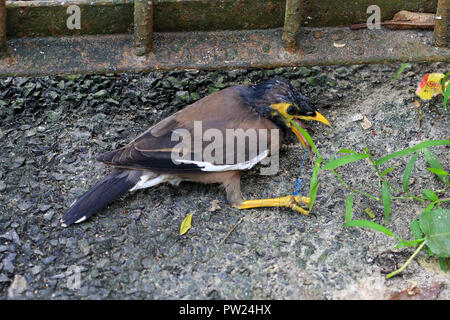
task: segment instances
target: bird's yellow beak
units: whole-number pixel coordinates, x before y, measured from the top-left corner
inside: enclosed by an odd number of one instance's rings
[[[314,116],[296,116],[293,118],[297,118],[303,120],[313,120],[324,123],[325,124],[329,126],[330,124],[329,122],[323,115],[316,111]]]
[[[288,119],[312,120],[314,120],[323,123],[327,125],[330,125],[329,121],[321,114],[319,112],[315,111],[315,115],[313,116],[301,116],[291,115],[287,113],[287,109],[293,104],[290,103],[279,103],[275,104],[272,104],[270,107],[275,110],[279,113],[284,117]]]
[[[289,103],[277,103],[279,104],[274,104],[270,106],[274,111],[272,112],[277,112],[282,115],[285,119],[286,124],[288,128],[290,128],[300,141],[304,147],[308,148],[311,153],[311,147],[303,136],[299,130],[292,125],[289,119],[293,120],[297,125],[302,126],[298,120],[314,120],[325,124],[330,125],[329,121],[321,114],[315,110],[315,116],[309,116],[291,115],[287,113],[287,109],[292,105]]]

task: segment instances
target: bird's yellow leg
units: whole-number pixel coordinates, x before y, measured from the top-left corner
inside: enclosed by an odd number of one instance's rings
[[[295,196],[289,195],[291,196],[286,196],[277,198],[259,199],[250,200],[246,200],[242,202],[238,209],[246,209],[264,207],[288,207],[303,214],[308,215],[309,211],[305,210],[300,206],[301,204],[308,205],[310,204],[310,198],[306,197],[302,197],[301,200],[299,195]]]

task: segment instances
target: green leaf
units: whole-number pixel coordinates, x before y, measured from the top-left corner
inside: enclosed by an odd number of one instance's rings
[[[426,149],[425,148],[424,153],[425,157],[431,168],[443,170],[444,172],[444,170],[441,164],[437,158],[430,150]],[[442,182],[446,183],[446,175],[439,175],[438,173],[438,176]]]
[[[380,165],[396,157],[401,157],[406,156],[419,150],[435,146],[442,145],[450,145],[450,140],[430,140],[418,144],[413,147],[403,150],[392,153],[381,158],[377,160],[376,161],[376,165]]]
[[[365,154],[351,154],[349,155],[343,156],[337,159],[335,159],[327,163],[323,168],[325,170],[331,170],[349,163],[363,159],[367,158],[371,155]]]
[[[346,198],[345,203],[346,209],[345,220],[347,223],[351,221],[352,219],[352,210],[354,198],[354,194],[352,193]]]
[[[320,154],[317,149],[310,135],[294,121],[290,119],[289,120],[294,127],[298,130],[299,130],[302,135],[311,147],[320,158]]]
[[[422,213],[419,221],[421,229],[425,235],[425,240],[427,245],[434,254],[446,258],[450,257],[450,209],[436,209],[431,211],[425,212]]]
[[[417,240],[422,238],[422,231],[421,231],[419,222],[416,218],[410,225],[410,228],[412,232],[414,239]]]
[[[438,195],[437,197],[436,193],[431,190],[427,189],[424,189],[423,192],[423,196],[427,199],[434,202],[439,200]]]
[[[389,223],[389,219],[391,202],[391,197],[388,183],[385,181],[383,181],[382,184],[382,200],[385,214],[386,222],[387,223]]]
[[[310,182],[310,201],[309,210],[311,211],[314,204],[317,193],[318,187],[318,176],[322,159],[320,156],[316,161],[314,165],[312,176]]]
[[[403,63],[397,71],[392,80],[392,82],[396,81],[399,76],[405,69],[409,64],[407,63]]]
[[[387,235],[392,237],[396,236],[387,228],[382,225],[376,223],[368,220],[353,220],[343,225],[347,227],[352,226],[354,226],[368,228],[381,232],[382,232]]]
[[[447,176],[450,174],[445,171],[446,170],[435,168],[428,168],[426,169],[433,173],[437,175],[443,175]]]
[[[356,154],[358,153],[352,150],[343,148],[344,149],[340,149],[337,153],[345,153],[352,154]]]
[[[406,247],[417,247],[415,246],[419,243],[421,243],[425,240],[422,239],[410,241],[405,241],[407,240],[400,239],[398,243],[395,247],[395,249]]]
[[[381,174],[380,178],[381,177],[382,177],[384,176],[390,172],[398,168],[396,167],[392,167],[385,169]]]
[[[443,258],[444,257],[439,257],[439,264],[442,271],[447,272],[448,269],[447,262],[449,259]]]
[[[444,111],[447,111],[447,103],[449,99],[450,95],[450,85],[448,85],[445,89],[445,84],[447,81],[448,76],[450,76],[450,71],[448,72],[447,72],[442,80],[442,90],[444,95],[443,106]]]
[[[182,235],[186,233],[191,227],[191,223],[193,214],[188,214],[183,221],[180,227],[180,235]]]
[[[415,154],[410,160],[406,166],[404,171],[403,178],[403,188],[404,192],[408,192],[408,190],[410,178],[411,173],[414,168],[415,163],[419,155],[419,153],[415,153]]]
[[[427,212],[432,210],[436,204],[437,203],[433,202],[431,203],[425,208],[424,212]]]

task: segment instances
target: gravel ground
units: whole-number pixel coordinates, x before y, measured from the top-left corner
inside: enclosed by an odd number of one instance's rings
[[[313,215],[305,217],[287,209],[254,209],[243,212],[229,207],[224,193],[219,186],[182,183],[181,188],[165,185],[132,193],[116,201],[86,222],[63,229],[59,221],[66,208],[92,184],[107,172],[107,168],[94,160],[97,154],[122,146],[148,127],[186,105],[210,93],[231,85],[254,82],[279,76],[289,79],[313,101],[333,125],[328,128],[316,123],[309,125],[308,129],[323,156],[329,158],[342,147],[363,151],[367,145],[375,158],[429,139],[449,138],[449,117],[443,113],[441,100],[435,99],[423,106],[423,120],[420,128],[419,110],[414,103],[414,90],[424,73],[449,70],[450,64],[411,64],[394,84],[390,83],[399,65],[347,66],[257,70],[162,72],[137,74],[95,75],[0,79],[0,200],[0,297],[4,299],[338,299],[365,298],[382,299],[415,284],[420,287],[435,281],[445,284],[438,299],[449,299],[449,277],[440,271],[437,260],[423,251],[401,275],[386,281],[384,275],[400,266],[414,251],[410,248],[394,250],[395,240],[379,233],[358,228],[344,228],[344,201],[349,193],[330,172],[321,172],[319,192]],[[259,176],[258,168],[243,175],[242,188],[246,198],[286,195],[292,192],[298,174],[302,151],[295,139],[290,139],[282,150],[280,162],[282,170],[275,176]],[[423,204],[409,201],[397,201],[392,204],[390,228],[403,238],[410,239],[409,223],[422,212]],[[345,180],[369,193],[379,194],[377,179],[366,160],[339,169]],[[413,174],[411,191],[418,195],[424,188],[443,189],[441,182],[425,169],[425,160],[420,156]],[[354,218],[368,218],[363,209],[371,207],[376,216],[374,221],[385,224],[382,204],[356,195]],[[187,213],[193,213],[192,228],[183,236],[179,235],[179,226]],[[445,167],[449,168],[448,148],[436,147],[432,149]],[[312,162],[307,160],[304,168],[305,186],[302,193],[308,193]],[[372,129],[365,130],[360,127],[361,114],[373,123]],[[399,183],[403,168],[390,173],[391,180]],[[397,159],[387,164],[404,165],[408,159]]]

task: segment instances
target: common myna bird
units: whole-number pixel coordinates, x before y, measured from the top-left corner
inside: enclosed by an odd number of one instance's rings
[[[264,81],[256,85],[247,85],[230,87],[203,98],[159,122],[122,148],[102,154],[96,159],[114,168],[112,172],[95,185],[73,204],[63,216],[62,223],[64,227],[83,221],[126,192],[155,186],[166,181],[177,186],[182,181],[191,181],[205,183],[221,183],[225,189],[229,203],[234,207],[241,209],[261,207],[288,207],[305,214],[309,213],[299,205],[309,203],[309,197],[289,196],[271,199],[243,200],[240,189],[240,176],[242,171],[251,169],[255,165],[278,150],[278,136],[271,133],[290,129],[305,147],[310,147],[298,129],[293,126],[290,120],[299,124],[299,120],[315,120],[329,125],[328,121],[314,108],[304,95],[283,79]],[[199,131],[202,139],[198,142]],[[239,145],[236,141],[245,141]],[[234,135],[227,135],[230,131]]]

